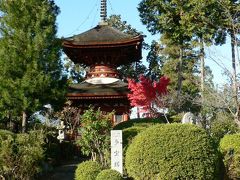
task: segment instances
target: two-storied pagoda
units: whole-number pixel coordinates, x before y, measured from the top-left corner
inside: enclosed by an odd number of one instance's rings
[[[86,73],[86,79],[81,84],[73,84],[69,86],[67,97],[69,100],[73,101],[73,104],[84,108],[88,108],[90,104],[97,108],[100,107],[101,111],[110,112],[115,109],[115,114],[114,122],[117,123],[128,119],[130,111],[130,104],[127,97],[128,91],[128,84],[119,79],[119,75],[117,71],[118,66],[127,64],[138,61],[142,58],[141,53],[143,37],[141,36],[132,36],[124,33],[108,25],[106,21],[107,14],[106,13],[106,0],[101,0],[101,15],[102,21],[95,27],[83,33],[64,39],[62,44],[65,53],[73,62],[89,67],[90,71]]]

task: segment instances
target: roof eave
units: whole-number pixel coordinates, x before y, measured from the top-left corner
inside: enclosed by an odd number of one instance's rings
[[[81,44],[78,42],[74,42],[76,41],[64,39],[62,43],[63,47],[70,48],[98,48],[115,47],[120,47],[132,45],[138,45],[142,43],[143,41],[143,36],[141,35],[129,40],[118,41],[110,42],[103,41],[105,42],[81,42]]]

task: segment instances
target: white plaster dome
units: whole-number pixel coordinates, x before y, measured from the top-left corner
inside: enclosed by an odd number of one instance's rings
[[[104,77],[94,77],[96,78],[91,78],[86,80],[87,83],[94,84],[109,84],[119,81],[119,79],[118,78]]]

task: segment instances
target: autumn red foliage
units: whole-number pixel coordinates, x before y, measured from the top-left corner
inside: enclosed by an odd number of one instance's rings
[[[153,104],[158,105],[156,106],[161,106],[162,104],[160,101],[161,97],[165,96],[168,92],[167,87],[169,85],[170,79],[165,76],[161,77],[159,81],[152,81],[148,78],[142,75],[141,75],[139,79],[141,81],[137,82],[131,79],[128,79],[128,88],[130,89],[131,93],[127,94],[132,106],[137,107],[141,107],[143,111],[147,112],[151,112]]]

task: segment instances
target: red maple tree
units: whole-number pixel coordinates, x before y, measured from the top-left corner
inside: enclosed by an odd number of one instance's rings
[[[156,114],[160,114],[157,111],[162,108],[164,108],[164,104],[162,101],[162,97],[167,95],[168,93],[167,86],[169,85],[170,79],[165,76],[161,77],[159,81],[152,81],[148,78],[142,75],[141,75],[139,79],[141,81],[137,82],[131,79],[128,79],[128,88],[130,89],[131,93],[127,94],[132,106],[136,107],[140,107],[142,111],[144,111],[146,115],[152,117],[156,116]]]

